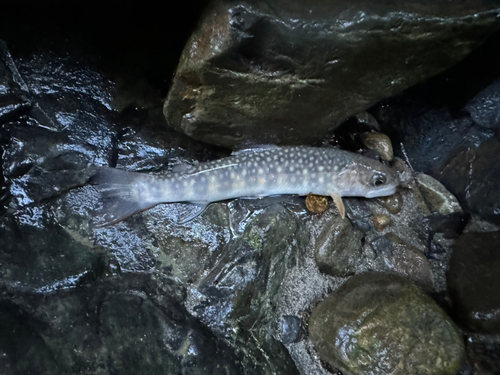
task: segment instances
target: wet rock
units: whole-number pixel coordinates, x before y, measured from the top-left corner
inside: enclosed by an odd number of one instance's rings
[[[379,197],[375,199],[379,204],[392,214],[395,215],[401,212],[403,204],[404,204],[404,200],[401,194],[402,193],[397,192],[394,194],[389,196],[383,197]]]
[[[322,227],[319,228],[316,242],[314,246],[315,250],[315,260],[319,269],[323,272],[333,276],[345,276],[353,274],[359,257],[361,252],[362,244],[361,242],[362,234],[354,228],[350,222],[337,216],[335,216]]]
[[[426,216],[423,221],[425,225],[430,237],[437,233],[442,233],[446,239],[457,239],[464,230],[469,220],[470,216],[469,214],[463,213],[458,212],[447,215],[443,215],[436,213]]]
[[[425,102],[426,91],[433,88],[425,86],[414,89],[417,93],[410,94],[396,99],[388,105],[378,108],[377,116],[385,125],[384,131],[388,134],[393,142],[396,155],[403,157],[414,170],[436,177],[442,183],[456,196],[456,192],[439,177],[439,173],[448,165],[450,160],[458,153],[469,148],[474,148],[494,135],[492,130],[477,127],[469,116],[463,113],[451,113],[448,109],[436,108],[430,103]]]
[[[182,296],[174,281],[156,275],[127,273],[116,277],[92,279],[76,288],[67,289],[58,293],[35,293],[18,291],[15,301],[4,296],[0,300],[0,310],[2,333],[0,350],[3,354],[2,362],[15,373],[36,373],[40,374],[89,372],[93,373],[118,371],[124,374],[132,374],[144,371],[153,374],[164,373],[166,368],[172,373],[181,373],[187,366],[192,374],[200,374],[208,372],[216,374],[231,373],[240,373],[241,369],[232,350],[219,339],[205,329],[187,313],[180,303]],[[24,353],[33,353],[29,357],[19,358],[19,347],[23,348]],[[58,356],[50,355],[56,349]]]
[[[374,130],[376,131],[380,131],[380,126],[375,117],[368,112],[364,112],[357,114],[355,117],[356,121],[361,124],[365,124],[369,126]]]
[[[498,292],[500,283],[500,253],[497,248],[500,243],[500,232],[491,232],[487,233],[465,233],[455,242],[447,276],[448,286],[453,303],[454,311],[457,317],[467,330],[486,333],[500,333],[500,296]]]
[[[2,123],[2,172],[8,190],[7,207],[0,215],[0,316],[9,326],[0,325],[0,370],[13,369],[14,373],[36,372],[41,374],[91,372],[164,373],[166,368],[173,373],[244,373],[248,368],[260,374],[296,374],[297,370],[285,347],[274,336],[276,317],[299,313],[277,311],[272,301],[281,287],[287,265],[292,264],[300,238],[307,238],[309,230],[303,229],[295,239],[299,214],[282,206],[258,202],[233,209],[229,220],[227,204],[221,203],[209,208],[203,216],[184,227],[173,224],[179,212],[179,205],[163,205],[110,227],[94,228],[91,222],[100,205],[98,192],[87,184],[89,165],[116,165],[142,171],[164,171],[176,164],[215,157],[211,149],[201,145],[195,146],[173,130],[156,131],[154,126],[164,125],[161,108],[133,111],[116,115],[110,103],[113,86],[85,64],[47,54],[15,62],[41,112],[31,110]],[[187,301],[188,288],[194,294],[208,297],[195,311]],[[259,219],[261,227],[247,225],[269,205],[275,208]],[[268,231],[278,234],[275,241],[264,241]],[[298,200],[296,211],[304,214],[303,201]],[[246,297],[255,296],[254,306],[250,310]],[[27,353],[34,353],[29,362],[20,359]],[[326,287],[321,287],[313,292],[320,295]],[[49,353],[59,353],[56,359]]]
[[[497,11],[493,7],[475,5],[443,7],[441,3],[395,3],[380,1],[376,4],[316,2],[304,8],[303,3],[277,0],[270,3],[236,3],[225,1],[214,1],[185,47],[164,110],[169,125],[199,140],[231,148],[246,143],[305,144],[317,141],[346,118],[368,108],[380,99],[391,96],[412,85],[443,70],[460,60],[488,35],[498,28]],[[404,25],[395,35],[392,31],[394,27]]]
[[[477,215],[471,215],[470,219],[467,224],[463,231],[466,232],[492,232],[499,231],[500,227],[489,222],[481,218]]]
[[[376,214],[372,216],[372,221],[374,226],[377,231],[383,231],[386,227],[390,225],[391,221],[391,219],[389,215],[381,214]]]
[[[374,150],[380,155],[381,159],[388,162],[393,160],[393,150],[392,146],[391,141],[387,135],[381,133],[375,132],[368,132],[360,134],[361,140],[366,147]]]
[[[343,200],[346,208],[346,215],[355,227],[364,233],[369,232],[372,228],[372,224],[369,218],[371,212],[366,203],[364,199],[358,198],[351,198]]]
[[[5,43],[0,39],[0,124],[25,112],[30,109],[31,104],[27,98],[27,88],[19,74]]]
[[[330,295],[313,309],[309,322],[309,336],[322,359],[340,371],[351,374],[385,374],[389,373],[414,374],[446,374],[455,375],[461,365],[464,355],[464,345],[456,327],[435,302],[417,287],[397,276],[377,273],[367,273],[351,277],[337,292]]]
[[[282,316],[279,321],[279,335],[281,340],[283,344],[289,344],[294,342],[298,342],[300,337],[301,331],[301,321],[299,317],[293,316]]]
[[[497,80],[475,96],[465,107],[469,112],[473,121],[477,124],[486,128],[497,129],[500,127],[500,80]]]
[[[427,290],[432,290],[433,286],[433,273],[430,265],[427,259],[420,250],[404,241],[393,233],[389,233],[377,238],[371,242],[371,246],[375,252],[377,256],[374,262],[378,266],[377,269],[396,274],[408,278]]]
[[[499,38],[497,33],[485,47],[480,49],[474,57],[459,64],[448,72],[410,90],[400,97],[385,103],[375,109],[377,119],[385,125],[384,130],[394,142],[396,154],[405,158],[416,171],[425,173],[437,179],[458,199],[463,209],[476,214],[493,223],[500,223],[497,212],[499,199],[498,165],[495,161],[498,157],[499,149],[495,126],[489,121],[495,116],[493,106],[489,109],[489,103],[495,103],[498,91],[498,69],[499,55],[489,47],[498,43]],[[465,75],[471,77],[468,91],[460,82]],[[456,92],[444,99],[443,90]]]
[[[475,375],[494,375],[500,373],[500,344],[498,340],[481,338],[472,336],[468,338],[466,343],[467,357],[471,367],[472,373]]]
[[[425,174],[421,173],[417,173],[415,177],[421,192],[429,206],[430,210],[433,212],[437,212],[442,215],[446,215],[458,212],[461,212],[461,207],[456,197],[453,196],[440,182]]]
[[[440,181],[466,205],[472,212],[476,213],[485,219],[495,224],[500,224],[500,165],[496,162],[500,154],[500,143],[496,138],[492,138],[482,143],[478,148],[470,148],[460,153],[450,161],[439,177]]]

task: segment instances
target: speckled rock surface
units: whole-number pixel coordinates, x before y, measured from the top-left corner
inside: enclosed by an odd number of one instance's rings
[[[339,290],[328,297],[313,309],[309,322],[309,335],[320,356],[332,366],[348,374],[456,374],[464,358],[464,345],[456,327],[441,309],[419,288],[399,277],[380,273],[367,273],[352,277]]]

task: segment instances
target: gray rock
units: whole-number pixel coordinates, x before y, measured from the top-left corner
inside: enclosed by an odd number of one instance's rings
[[[344,220],[338,216],[334,216],[332,220],[325,223],[323,227],[318,229],[318,233],[315,245],[315,260],[318,267],[321,271],[333,276],[347,276],[354,273],[361,251],[362,245],[361,241],[362,237],[361,233],[353,227],[349,220]]]
[[[279,321],[279,329],[278,327],[280,338],[283,344],[288,344],[298,342],[300,337],[301,331],[301,321],[299,317],[293,316],[282,316]]]
[[[416,286],[397,276],[380,273],[366,273],[351,277],[337,292],[330,295],[313,309],[309,322],[309,336],[322,359],[335,368],[347,374],[446,374],[455,375],[460,367],[464,357],[464,344],[455,326],[436,303]]]
[[[417,173],[415,177],[421,192],[429,207],[432,212],[437,212],[442,215],[446,215],[463,211],[456,197],[452,194],[437,180],[423,173]]]
[[[450,294],[452,298],[455,312],[458,318],[467,330],[485,333],[500,333],[500,295],[499,291],[500,283],[500,253],[498,249],[500,242],[500,232],[475,233],[469,232],[462,235],[454,244],[447,278]]]
[[[460,60],[500,25],[495,7],[464,2],[454,7],[447,7],[445,0],[431,3],[401,3],[382,0],[375,3],[318,1],[305,6],[301,1],[235,2],[216,0],[211,5],[184,49],[163,111],[169,125],[199,140],[232,148],[246,143],[307,144],[318,140],[348,117],[366,109],[376,102],[440,72]]]

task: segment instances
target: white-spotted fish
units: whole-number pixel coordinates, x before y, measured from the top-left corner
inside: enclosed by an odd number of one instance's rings
[[[112,225],[138,212],[146,210],[162,203],[189,202],[191,208],[179,219],[184,223],[202,213],[208,204],[218,201],[241,197],[260,197],[287,194],[306,195],[310,193],[318,195],[331,196],[343,217],[345,212],[341,196],[357,196],[370,198],[390,195],[394,193],[399,181],[397,174],[385,165],[375,160],[351,152],[330,148],[302,147],[275,147],[240,151],[226,158],[191,166],[185,165],[176,167],[171,173],[163,175],[151,175],[110,168],[99,168],[95,179],[96,187],[103,197],[104,209],[107,213],[102,225]]]

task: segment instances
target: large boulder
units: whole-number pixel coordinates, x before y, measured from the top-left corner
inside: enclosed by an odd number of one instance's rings
[[[309,322],[310,337],[321,358],[332,366],[347,374],[418,374],[455,375],[465,355],[463,342],[456,328],[452,322],[430,297],[413,284],[397,276],[380,273],[365,273],[351,278],[337,291],[329,296],[313,309]]]
[[[357,1],[316,1],[306,5],[300,1],[277,0],[258,2],[216,0],[211,5],[185,47],[164,107],[164,113],[170,126],[199,140],[231,148],[246,143],[305,144],[316,141],[348,117],[368,108],[375,103],[444,70],[461,59],[500,26],[499,7],[462,0],[453,6],[444,0],[431,2]]]

